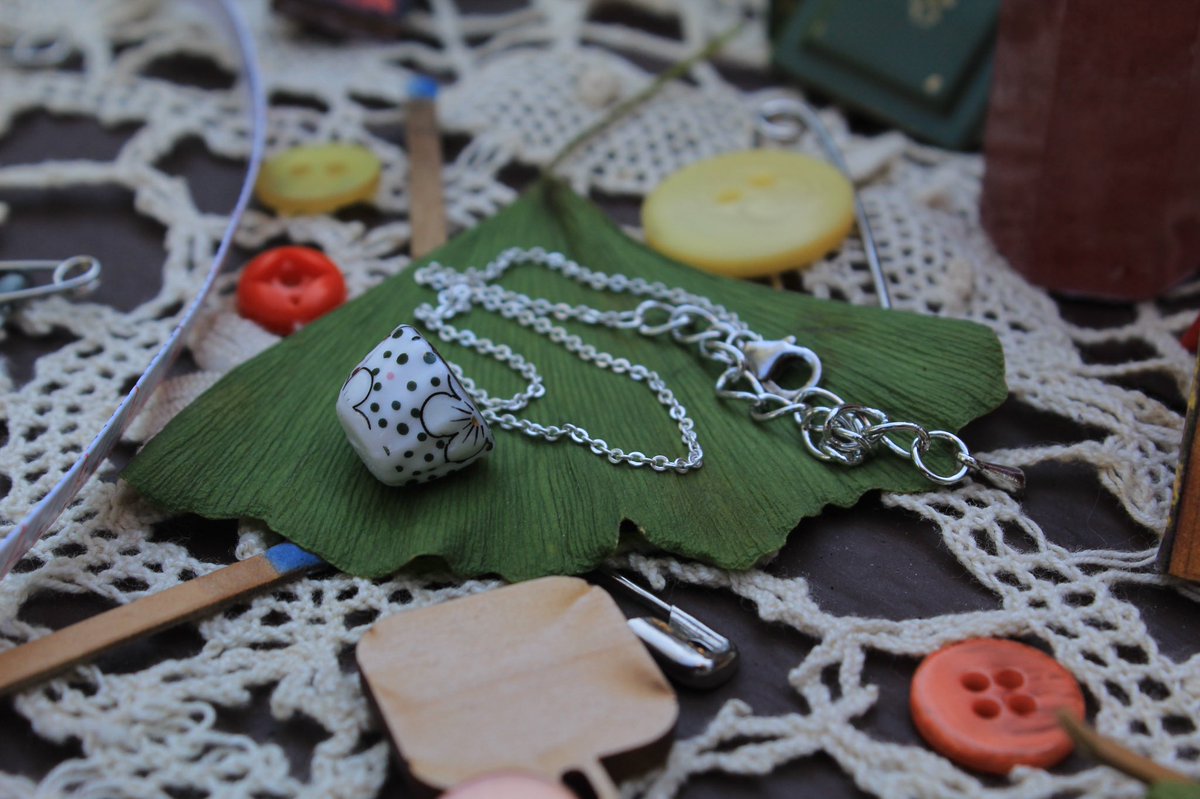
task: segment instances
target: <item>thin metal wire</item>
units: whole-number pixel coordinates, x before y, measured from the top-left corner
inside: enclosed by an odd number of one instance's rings
[[[266,124],[266,93],[257,61],[257,50],[251,33],[235,0],[210,0],[200,5],[217,7],[220,11],[212,17],[231,33],[242,61],[244,85],[248,98],[249,134],[250,153],[243,182],[203,284],[166,341],[152,359],[143,374],[87,448],[50,491],[29,511],[28,515],[0,538],[0,578],[4,577],[18,561],[51,526],[107,457],[127,426],[141,409],[178,355],[233,246],[233,237],[245,209],[249,203],[265,148]]]
[[[839,147],[817,113],[806,103],[794,98],[773,98],[763,103],[758,110],[755,122],[757,131],[763,136],[774,141],[794,141],[799,135],[799,123],[814,133],[827,159],[853,183]],[[856,222],[866,255],[879,305],[886,310],[892,307],[889,290],[868,216],[858,191],[854,189],[853,193]]]

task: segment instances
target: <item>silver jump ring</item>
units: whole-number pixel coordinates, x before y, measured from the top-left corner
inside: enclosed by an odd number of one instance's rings
[[[964,459],[970,457],[968,448],[960,438],[953,434],[945,431],[937,430],[927,432],[928,441],[924,441],[919,437],[915,438],[908,453],[912,462],[925,477],[934,482],[943,485],[953,485],[967,476],[969,469],[964,463]],[[950,442],[958,451],[955,455],[955,460],[960,464],[960,468],[950,475],[942,476],[933,471],[924,463],[923,454],[929,450],[930,443],[936,440],[942,440]]]

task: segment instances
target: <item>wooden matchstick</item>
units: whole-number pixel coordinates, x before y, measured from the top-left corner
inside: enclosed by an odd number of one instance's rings
[[[413,80],[410,86],[410,100],[406,103],[405,118],[405,135],[409,159],[409,171],[411,239],[411,255],[414,260],[421,258],[447,241],[447,231],[442,176],[442,156],[435,104],[437,85],[431,79]]]
[[[321,559],[290,543],[273,546],[265,553],[217,570],[161,592],[145,596],[126,605],[106,611],[43,637],[0,653],[0,695],[21,689],[127,642],[162,630],[206,613],[249,594],[326,565]]]

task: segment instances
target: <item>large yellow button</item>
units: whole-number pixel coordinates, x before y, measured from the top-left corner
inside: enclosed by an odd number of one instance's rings
[[[853,188],[847,179],[835,168],[825,162],[795,153],[776,150],[752,150],[722,155],[693,164],[669,176],[646,199],[641,210],[647,244],[666,255],[706,271],[736,277],[763,276],[807,265],[838,246],[848,233],[854,221]]]
[[[292,148],[265,161],[256,182],[256,195],[262,203],[283,214],[323,214],[373,197],[377,189],[381,170],[381,162],[373,152],[362,146],[342,144],[327,144]]]

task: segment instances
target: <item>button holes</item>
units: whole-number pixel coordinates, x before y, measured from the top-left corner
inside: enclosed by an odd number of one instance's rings
[[[1018,688],[1024,684],[1025,679],[1022,673],[1014,669],[1003,669],[995,674],[994,678],[997,684],[1006,689],[1014,689]]]
[[[980,692],[985,690],[990,686],[990,682],[987,676],[978,672],[971,672],[961,676],[961,683],[963,687],[972,692]]]
[[[775,185],[776,181],[773,175],[766,173],[760,173],[754,175],[749,178],[749,182],[752,186],[759,187],[770,187]]]
[[[742,200],[744,195],[741,190],[734,188],[722,190],[717,196],[715,201],[722,205],[727,205],[736,203]]]
[[[1025,694],[1015,694],[1010,696],[1006,699],[1006,703],[1009,709],[1018,716],[1026,716],[1037,710],[1037,705],[1036,701],[1032,696]]]
[[[339,175],[344,174],[347,170],[346,163],[338,161],[340,162],[332,162],[326,165],[325,170],[328,175]]]
[[[995,700],[983,698],[975,701],[972,706],[973,712],[982,719],[993,719],[1000,715],[1001,707]]]
[[[297,163],[290,167],[288,171],[291,176],[296,178],[307,176],[311,171],[310,165],[305,163]]]

